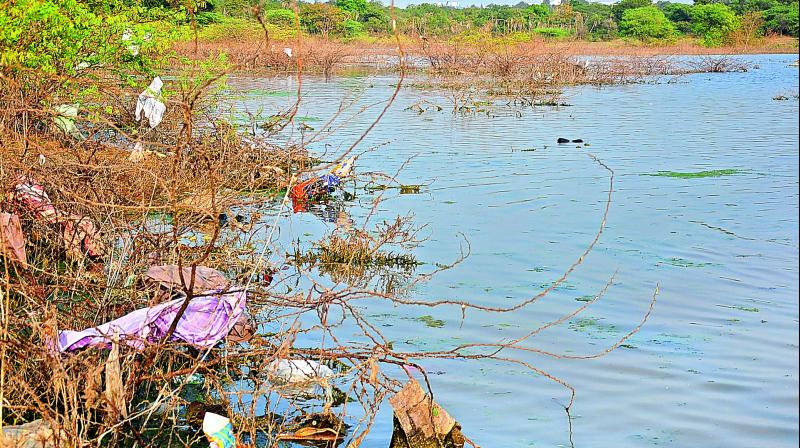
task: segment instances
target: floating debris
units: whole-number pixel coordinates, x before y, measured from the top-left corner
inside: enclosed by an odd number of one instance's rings
[[[693,172],[659,171],[655,173],[646,173],[641,175],[647,176],[667,177],[687,179],[702,178],[726,176],[734,175],[743,173],[743,170],[733,169],[722,169],[718,170],[712,170]]]

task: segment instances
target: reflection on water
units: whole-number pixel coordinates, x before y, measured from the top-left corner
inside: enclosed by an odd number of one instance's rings
[[[572,411],[575,446],[656,446],[796,447],[798,430],[798,100],[774,101],[773,96],[798,92],[798,69],[788,65],[796,56],[752,56],[759,69],[743,73],[689,75],[679,82],[567,90],[564,99],[572,108],[536,107],[496,113],[452,116],[446,107],[421,114],[404,109],[423,100],[446,106],[447,92],[406,88],[377,128],[362,142],[357,171],[398,172],[397,183],[426,186],[420,194],[403,194],[397,189],[365,191],[344,204],[324,204],[287,217],[281,226],[281,245],[290,253],[298,237],[304,246],[340,230],[340,221],[358,228],[372,212],[372,200],[381,193],[385,200],[374,210],[373,223],[413,212],[417,223],[427,224],[425,241],[409,249],[425,268],[457,257],[465,235],[473,252],[464,262],[410,291],[419,300],[466,300],[494,307],[515,303],[546,288],[591,241],[604,205],[608,176],[585,155],[589,150],[616,171],[615,191],[607,229],[595,250],[563,285],[535,305],[509,314],[462,313],[456,308],[401,308],[377,299],[357,303],[399,351],[444,350],[466,342],[491,343],[518,337],[574,308],[596,293],[616,269],[619,274],[607,294],[575,319],[536,335],[534,345],[547,351],[578,355],[600,352],[635,326],[645,311],[656,282],[663,288],[653,315],[642,330],[609,356],[589,361],[557,359],[522,353],[508,353],[567,381],[579,391]],[[513,364],[452,360],[424,360],[438,402],[463,425],[464,432],[483,447],[569,446],[563,407],[569,397],[564,389]],[[306,91],[299,116],[318,118],[313,125],[325,138],[308,146],[323,158],[344,150],[367,128],[391,93],[394,77],[305,80]],[[252,95],[234,104],[241,110],[278,110],[292,104],[294,97]],[[385,447],[391,435],[391,412],[384,406],[362,447]],[[231,78],[233,89],[291,91],[284,79]],[[297,127],[285,129],[284,138],[309,138]],[[557,137],[580,138],[589,144],[556,144]],[[347,338],[359,332],[343,324],[339,330]],[[302,342],[309,347],[321,342],[308,334]]]

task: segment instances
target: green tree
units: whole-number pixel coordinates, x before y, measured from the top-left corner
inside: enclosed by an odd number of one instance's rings
[[[675,29],[673,25],[667,18],[661,10],[654,6],[629,9],[625,11],[619,24],[619,28],[620,32],[623,36],[636,38],[645,41],[669,39],[675,35]]]
[[[133,19],[145,14],[141,7],[119,9],[113,12],[94,12],[86,3],[75,0],[17,0],[0,9],[0,71],[14,71],[22,69],[34,69],[44,74],[74,75],[80,66],[90,66],[109,65],[123,71],[142,67],[146,60],[141,54],[145,50],[156,45],[154,28],[148,24],[136,24]],[[127,40],[123,43],[122,35],[127,35]]]
[[[634,9],[644,7],[651,6],[652,4],[651,0],[622,0],[617,3],[611,6],[611,11],[616,21],[621,22],[624,12],[630,9]]]
[[[344,11],[352,15],[353,19],[357,20],[367,12],[369,7],[367,0],[335,0],[335,6]]]
[[[763,12],[763,18],[765,22],[764,28],[766,32],[798,37],[798,2],[796,1],[788,5],[782,4],[777,4]]]
[[[285,8],[278,8],[276,9],[271,9],[264,12],[264,18],[266,22],[282,28],[293,28],[295,25],[295,14],[293,10]]]
[[[301,4],[300,15],[300,21],[303,28],[310,33],[315,34],[321,34],[326,36],[338,29],[343,21],[347,18],[347,14],[335,6],[325,3]]]
[[[689,4],[665,2],[659,4],[659,6],[670,21],[674,24],[678,31],[685,33],[691,32],[692,24],[692,18],[691,13],[693,6]]]
[[[612,9],[611,5],[583,0],[571,0],[570,3],[574,11],[582,15],[590,39],[595,40],[606,40],[616,37],[617,31],[617,25],[612,14]]]
[[[364,29],[363,24],[359,22],[351,19],[347,19],[342,22],[341,26],[341,30],[342,34],[346,37],[355,37],[364,33]]]
[[[697,5],[691,10],[692,22],[692,32],[703,39],[703,43],[708,46],[716,46],[721,45],[725,38],[739,27],[739,20],[735,13],[728,6],[718,3],[713,4]]]

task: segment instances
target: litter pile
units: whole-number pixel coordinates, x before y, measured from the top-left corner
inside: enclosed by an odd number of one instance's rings
[[[351,176],[355,162],[355,157],[351,157],[333,167],[329,172],[309,178],[292,187],[290,194],[293,204],[293,211],[298,212],[307,211],[308,203],[320,200],[334,191],[336,187],[340,185],[343,180]]]

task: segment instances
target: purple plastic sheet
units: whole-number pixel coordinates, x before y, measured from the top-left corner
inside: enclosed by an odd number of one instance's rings
[[[166,335],[185,298],[180,298],[159,305],[134,311],[122,317],[99,326],[81,331],[64,330],[59,333],[58,350],[61,352],[72,351],[91,346],[110,348],[112,340],[116,339],[122,343],[138,349],[142,348],[149,342],[158,342]],[[178,323],[170,340],[179,340],[201,348],[212,346],[227,336],[244,312],[247,293],[243,291],[228,293],[212,293],[208,296],[193,298]]]

